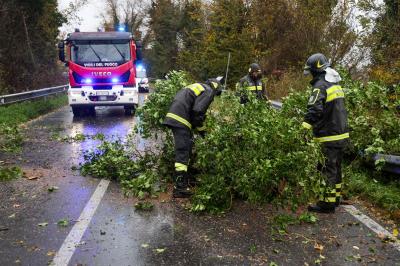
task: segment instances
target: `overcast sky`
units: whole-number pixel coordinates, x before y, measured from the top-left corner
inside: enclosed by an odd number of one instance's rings
[[[103,0],[88,0],[88,4],[78,11],[78,15],[82,20],[80,25],[76,23],[68,27],[64,26],[60,29],[62,33],[63,32],[68,32],[73,31],[74,28],[80,28],[81,31],[96,31],[101,24],[101,14],[105,8],[105,4]],[[61,10],[65,9],[69,4],[71,2],[75,2],[72,0],[58,0],[59,8]]]

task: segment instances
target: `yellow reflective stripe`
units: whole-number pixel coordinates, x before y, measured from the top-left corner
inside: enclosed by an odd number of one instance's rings
[[[185,125],[191,129],[192,127],[192,125],[185,119],[175,114],[171,113],[167,113],[166,117],[172,118],[173,119]]]
[[[205,90],[202,85],[198,84],[200,83],[197,83],[190,85],[185,88],[187,88],[191,90],[195,93],[196,96],[198,96]]]
[[[205,128],[207,127],[204,126],[196,128],[198,131],[204,131],[207,129]]]
[[[252,91],[257,90],[261,90],[262,88],[262,86],[260,85],[258,86],[248,86],[244,88],[247,90]]]
[[[327,142],[340,140],[344,139],[349,138],[349,133],[343,133],[345,134],[330,136],[322,137],[318,138],[314,138],[315,141],[318,142]]]
[[[308,129],[312,129],[312,125],[306,122],[303,122],[302,124],[303,128]]]
[[[175,166],[175,170],[178,172],[183,172],[181,171],[187,172],[188,167],[187,166],[187,165],[181,163],[177,163],[176,161]]]
[[[324,199],[325,202],[332,203],[336,202],[336,197],[328,197]]]
[[[341,196],[341,192],[339,191],[336,192],[336,197],[340,197]]]
[[[339,183],[335,185],[336,190],[337,189],[341,189],[342,187],[342,183]]]
[[[327,94],[327,97],[326,102],[329,102],[339,98],[344,98],[344,92],[340,85],[336,85],[331,87],[326,90]]]

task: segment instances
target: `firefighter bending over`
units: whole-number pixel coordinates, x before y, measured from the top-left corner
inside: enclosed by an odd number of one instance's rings
[[[197,130],[200,132],[204,130],[203,123],[206,117],[206,113],[215,96],[222,93],[221,78],[207,80],[205,84],[201,83],[197,83],[187,86],[179,91],[176,95],[170,107],[163,124],[171,128],[173,134],[175,147],[175,173],[173,179],[174,182],[173,197],[178,198],[186,198],[192,195],[189,184],[193,179],[188,176],[188,166],[193,144],[193,130]]]

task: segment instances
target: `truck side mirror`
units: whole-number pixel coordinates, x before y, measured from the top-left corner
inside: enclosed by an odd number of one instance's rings
[[[141,61],[143,59],[142,52],[142,43],[140,41],[136,41],[135,43],[136,47],[136,60]]]
[[[65,62],[65,52],[64,41],[63,43],[62,41],[58,43],[59,55],[59,60],[63,62]]]

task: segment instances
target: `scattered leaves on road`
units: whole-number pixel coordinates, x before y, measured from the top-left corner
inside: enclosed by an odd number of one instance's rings
[[[56,186],[52,186],[48,188],[48,192],[53,192],[59,189],[60,188]]]
[[[16,179],[22,177],[22,172],[21,168],[14,166],[16,167],[4,167],[0,166],[0,181],[8,181]]]
[[[63,227],[67,227],[69,225],[69,221],[66,219],[62,219],[58,221],[57,224],[58,225]]]
[[[51,257],[55,256],[56,252],[52,250],[47,252],[47,256]]]
[[[159,248],[155,249],[155,252],[159,254],[165,252],[166,248]]]
[[[149,211],[150,211],[154,208],[154,204],[150,202],[137,202],[134,206],[136,210]]]
[[[322,244],[315,243],[314,248],[319,251],[323,251],[324,247]]]
[[[142,244],[141,247],[144,248],[148,248],[149,246],[149,244],[145,243],[147,244]]]
[[[48,224],[48,222],[41,222],[43,223],[39,223],[38,226],[43,227],[47,226]]]
[[[398,229],[396,228],[394,228],[393,231],[393,235],[394,237],[398,237],[399,233]]]

